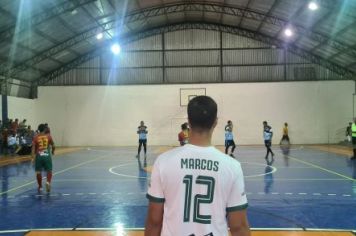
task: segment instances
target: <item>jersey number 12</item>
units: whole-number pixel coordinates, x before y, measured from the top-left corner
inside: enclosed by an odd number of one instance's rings
[[[200,204],[209,204],[213,202],[214,195],[215,181],[214,177],[199,175],[196,179],[195,184],[206,185],[207,187],[207,194],[195,194],[194,199],[193,206],[194,204],[193,215],[193,222],[205,224],[211,224],[211,215],[201,215],[199,212],[200,208]],[[193,175],[187,175],[183,177],[183,182],[185,185],[185,190],[184,213],[184,222],[190,222],[190,212],[192,201]]]

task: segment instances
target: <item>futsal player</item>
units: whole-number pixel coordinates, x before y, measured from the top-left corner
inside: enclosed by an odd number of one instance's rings
[[[353,122],[351,127],[352,135],[353,152],[353,157],[351,157],[351,160],[355,160],[356,158],[356,118],[354,118],[354,122]]]
[[[231,157],[235,157],[234,156],[233,154],[236,147],[233,136],[233,125],[231,120],[230,119],[227,123],[227,125],[225,127],[225,154],[228,154],[229,147],[232,147],[230,155]]]
[[[39,135],[38,133],[33,139],[31,157],[35,164],[36,177],[38,185],[38,192],[42,192],[42,177],[41,172],[43,170],[47,172],[46,189],[47,193],[49,193],[51,189],[52,171],[52,155],[54,155],[55,150],[55,146],[52,137],[48,134],[46,134],[46,127],[43,123],[38,126]]]
[[[271,148],[272,143],[272,139],[273,135],[272,127],[268,125],[267,121],[263,121],[263,134],[265,146],[267,149],[267,151],[265,159],[268,160],[269,154],[270,152],[272,156],[272,162],[273,160],[274,154]]]
[[[147,126],[145,126],[144,121],[141,121],[140,124],[140,126],[138,126],[137,134],[139,135],[139,140],[138,153],[136,157],[139,158],[141,150],[141,146],[145,147],[144,148],[144,156],[146,159],[147,147],[147,135],[148,131],[147,130]]]
[[[181,131],[178,135],[178,140],[181,146],[183,146],[189,142],[189,132],[188,127],[186,123],[185,123],[181,125]]]
[[[229,227],[232,236],[250,236],[249,224],[246,216],[247,200],[244,185],[244,179],[240,163],[217,150],[211,143],[212,135],[217,123],[217,105],[212,98],[205,96],[197,96],[188,103],[188,117],[190,128],[190,137],[189,144],[171,150],[159,156],[155,161],[147,195],[149,202],[145,231],[145,236],[157,236],[162,235],[166,236],[187,235],[204,236],[202,235],[227,236]]]
[[[290,144],[289,133],[288,135],[289,131],[288,128],[288,123],[284,123],[283,132],[282,138],[280,142],[280,145],[285,144],[284,142],[284,141],[288,142],[286,144]]]

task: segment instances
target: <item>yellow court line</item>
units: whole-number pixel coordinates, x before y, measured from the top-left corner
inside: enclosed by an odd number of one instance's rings
[[[341,177],[352,181],[356,182],[356,179],[354,179],[350,177],[344,175],[328,169],[324,168],[320,166],[306,161],[300,160],[296,158],[289,155],[287,155],[289,158],[295,161],[308,165],[312,166],[316,168],[324,171]]]
[[[111,154],[109,155],[107,155],[99,157],[95,159],[84,162],[81,163],[65,169],[54,173],[53,176],[60,174],[67,171],[78,167],[92,162],[96,161],[100,159],[102,159],[108,156],[113,155]],[[0,196],[4,194],[6,194],[17,190],[27,186],[35,183],[37,181],[32,181],[17,187],[11,189],[3,192],[0,192]]]

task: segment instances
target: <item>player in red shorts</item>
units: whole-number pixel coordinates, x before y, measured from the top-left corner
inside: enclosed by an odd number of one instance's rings
[[[40,124],[38,128],[39,133],[33,138],[32,153],[31,155],[32,159],[35,163],[35,167],[36,175],[38,186],[38,191],[41,192],[42,190],[42,176],[41,174],[42,170],[46,171],[47,173],[46,191],[49,193],[51,189],[52,169],[52,155],[54,155],[55,147],[52,137],[48,134],[46,134],[46,127],[44,124]]]

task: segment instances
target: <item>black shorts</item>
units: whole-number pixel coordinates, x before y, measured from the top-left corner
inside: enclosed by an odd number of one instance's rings
[[[144,146],[147,142],[147,139],[139,139],[139,145],[144,144]]]
[[[356,137],[352,137],[352,144],[355,145],[356,145]]]
[[[227,147],[231,146],[235,146],[235,144],[234,140],[226,140],[225,143],[226,148]]]
[[[265,143],[266,148],[267,147],[271,147],[271,140],[266,140],[264,141]]]

